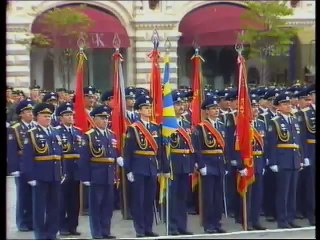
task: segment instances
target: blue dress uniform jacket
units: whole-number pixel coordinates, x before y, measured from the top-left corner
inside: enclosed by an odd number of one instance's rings
[[[51,126],[56,127],[60,125],[60,121],[58,116],[57,118],[55,111],[52,115]]]
[[[91,234],[93,238],[99,237],[105,237],[110,235],[111,221],[113,210],[113,187],[115,176],[116,159],[118,156],[115,146],[115,135],[110,130],[106,129],[106,137],[99,129],[95,128],[90,130],[85,134],[80,159],[80,179],[84,182],[90,182],[89,193],[89,217]]]
[[[268,166],[266,169],[265,167],[264,181],[263,185],[264,183],[263,206],[265,215],[268,219],[275,218],[276,214],[276,201],[274,191],[275,193],[276,187],[276,173],[272,172],[272,171]],[[264,121],[266,134],[266,137],[264,138],[265,142],[264,152],[264,156],[266,160],[266,165],[269,166],[269,163],[270,145],[268,142],[269,137],[268,136],[269,134],[268,129],[270,122],[273,117],[277,116],[277,114],[272,112],[268,109],[268,111],[258,116],[258,119]]]
[[[183,232],[187,231],[187,200],[189,187],[189,174],[194,171],[195,158],[192,135],[191,134],[191,124],[186,120],[182,118],[181,124],[181,128],[184,128],[185,134],[189,136],[189,140],[192,146],[190,147],[186,139],[177,131],[171,135],[170,142],[171,147],[170,152],[170,162],[172,167],[173,179],[171,182],[169,189],[169,195],[171,196],[169,199],[169,232]]]
[[[152,232],[153,218],[153,205],[156,195],[156,176],[162,168],[161,157],[164,156],[161,141],[160,126],[152,122],[148,123],[150,124],[149,129],[140,121],[138,121],[127,128],[124,150],[124,168],[128,173],[133,172],[134,180],[132,183],[132,190],[131,194],[132,202],[130,205],[132,209],[131,213],[133,218],[133,222],[136,233],[143,235]],[[150,145],[142,131],[136,126],[137,122],[146,131],[148,131],[156,142],[159,150],[156,153]]]
[[[226,146],[225,150],[225,154],[227,162],[227,167],[229,172],[226,178],[226,185],[227,205],[228,211],[234,214],[236,221],[240,221],[240,198],[236,186],[236,176],[237,170],[240,166],[241,163],[240,152],[235,150],[235,146],[236,138],[235,139],[236,123],[237,111],[232,111],[226,114],[226,125],[225,129],[226,133],[225,142]],[[231,160],[235,160],[237,165],[235,166],[231,166]]]
[[[301,142],[300,139],[300,132],[301,130],[299,125],[297,119],[291,117],[291,124],[280,114],[272,119],[268,129],[268,140],[270,155],[270,166],[277,165],[279,170],[276,174],[277,183],[276,204],[277,217],[278,227],[285,228],[294,221],[296,206],[296,194],[298,170],[300,169],[302,157],[300,151]]]
[[[314,225],[315,219],[315,214],[314,216],[315,210],[315,151],[316,145],[315,147],[316,138],[315,140],[316,126],[316,113],[314,108],[312,105],[300,111],[300,116],[298,116],[298,120],[300,124],[301,130],[301,140],[303,148],[303,160],[308,159],[310,166],[306,166],[300,173],[303,172],[303,177],[301,197],[303,196],[305,197],[301,200],[305,200],[301,203],[305,208],[305,212],[308,219],[311,225]],[[305,186],[309,186],[306,189]]]
[[[253,128],[255,129],[255,133],[261,135],[260,141],[255,138],[253,142],[253,148],[254,168],[255,180],[252,185],[248,189],[248,197],[249,195],[248,201],[250,206],[248,208],[249,214],[248,218],[253,226],[260,226],[260,216],[263,199],[263,172],[266,165],[264,153],[265,141],[264,141],[266,134],[266,128],[264,123],[261,119],[256,119],[253,123]]]
[[[78,225],[79,207],[79,182],[80,178],[79,169],[79,163],[80,155],[82,144],[82,139],[83,135],[78,128],[72,126],[69,128],[71,132],[63,125],[56,126],[56,130],[60,133],[63,152],[62,159],[62,170],[64,179],[61,187],[60,210],[60,219],[59,223],[60,227],[60,232],[75,232]]]
[[[57,210],[59,206],[60,183],[62,175],[61,156],[62,154],[61,139],[58,131],[50,127],[51,134],[47,134],[38,124],[37,126],[28,131],[27,135],[24,141],[24,148],[22,157],[24,160],[22,167],[28,181],[32,180],[36,180],[36,186],[32,186],[33,194],[33,220],[35,239],[56,239],[56,235],[59,227],[59,213]]]
[[[27,182],[24,172],[22,172],[22,163],[23,161],[22,156],[24,139],[29,128],[22,122],[13,125],[9,128],[7,130],[8,135],[7,146],[8,172],[11,173],[16,171],[20,171],[20,176],[15,178],[17,196],[16,199],[16,224],[18,229],[27,228],[32,229],[32,188]]]
[[[199,169],[200,169],[206,166],[207,170],[207,175],[201,176],[202,182],[202,186],[203,216],[203,226],[205,231],[216,230],[221,229],[221,220],[223,208],[223,179],[225,172],[225,161],[224,150],[214,135],[209,131],[207,127],[200,123],[196,128],[194,133],[196,140],[194,145]],[[225,136],[225,129],[224,124],[220,121],[216,121],[216,129],[222,138],[222,140]],[[207,120],[206,122],[211,125],[213,124]]]

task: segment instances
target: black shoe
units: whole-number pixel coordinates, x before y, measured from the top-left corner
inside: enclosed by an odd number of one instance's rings
[[[254,225],[251,227],[255,230],[265,230],[267,229],[259,224],[258,225]]]
[[[145,236],[152,237],[158,237],[159,235],[159,234],[152,232],[145,232]]]
[[[138,238],[145,237],[145,234],[140,233],[136,233],[136,237]]]
[[[226,233],[226,231],[225,230],[221,228],[217,228],[216,231],[218,233]]]
[[[294,223],[295,222],[292,222],[288,223],[290,227],[295,228],[301,228],[301,226]]]
[[[178,230],[178,232],[182,235],[193,235],[193,233],[185,230]]]
[[[116,237],[112,235],[103,235],[103,238],[108,239],[115,239]]]
[[[76,231],[77,230],[70,230],[70,235],[74,235],[77,236],[81,235],[81,233]]]
[[[60,236],[68,236],[72,234],[68,231],[60,231]]]
[[[21,232],[27,232],[31,230],[27,227],[20,227],[19,230]]]
[[[217,233],[217,230],[215,229],[205,229],[204,232],[210,234]]]
[[[169,233],[167,234],[172,235],[176,235],[174,236],[179,235],[181,234],[177,231],[169,231]]]
[[[266,221],[270,222],[274,222],[275,220],[275,218],[273,217],[266,217]]]
[[[278,228],[281,229],[287,229],[292,228],[288,225],[284,224],[282,225],[278,225]]]
[[[103,236],[94,236],[91,238],[96,239],[103,239]]]
[[[304,216],[301,214],[296,214],[295,219],[304,219]]]

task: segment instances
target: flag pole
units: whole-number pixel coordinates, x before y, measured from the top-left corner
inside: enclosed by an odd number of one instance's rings
[[[244,231],[247,231],[247,203],[246,199],[247,193],[247,188],[242,194],[242,211],[243,223],[243,227]],[[235,49],[238,54],[239,57],[243,58],[242,54],[243,50],[243,44],[242,42],[240,43],[236,43],[235,45]],[[243,30],[241,34],[242,36],[243,32]],[[242,177],[241,175],[240,179]],[[244,63],[239,63],[242,64]],[[238,76],[241,77],[243,76]],[[238,85],[240,86],[239,83]],[[239,89],[238,90],[239,92]]]

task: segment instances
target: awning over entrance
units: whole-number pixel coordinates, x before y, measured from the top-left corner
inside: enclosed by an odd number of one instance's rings
[[[87,15],[91,19],[93,23],[87,32],[88,37],[86,43],[88,48],[113,48],[113,42],[114,34],[117,32],[121,41],[121,47],[126,48],[130,46],[129,38],[125,28],[117,18],[111,14],[99,9],[93,7],[87,6],[83,8],[79,8],[79,6],[71,5],[64,5],[63,7],[75,8],[79,11]],[[77,48],[77,39],[70,39],[70,37],[66,37],[63,33],[57,33],[57,40],[54,45],[55,48]],[[32,33],[40,33],[45,35],[49,37],[53,35],[52,30],[42,23],[41,19],[43,18],[44,14],[42,14],[35,20],[32,26]]]
[[[243,29],[244,25],[250,24],[251,27],[255,27],[262,30],[257,24],[245,22],[241,17],[242,14],[249,10],[239,5],[227,3],[212,3],[214,4],[206,5],[194,10],[185,16],[180,23],[179,30],[182,34],[179,44],[183,45],[190,46],[195,39],[200,46],[212,46],[235,45],[237,38],[237,34]]]

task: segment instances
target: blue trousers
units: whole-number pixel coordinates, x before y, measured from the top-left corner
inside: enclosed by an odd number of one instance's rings
[[[236,181],[236,175],[237,171],[235,167],[231,167],[230,170],[229,174],[226,177],[226,196],[227,208],[229,213],[233,213],[236,219],[238,219],[240,218],[239,213],[240,209],[239,208],[239,197],[237,192]]]
[[[114,193],[113,184],[97,184],[91,183],[89,189],[89,216],[90,228],[92,237],[100,237],[104,235],[110,235],[111,220],[113,213]]]
[[[304,170],[301,171],[305,171],[305,182],[307,187],[304,188],[305,192],[304,193],[306,202],[302,204],[306,205],[305,206],[306,215],[309,221],[312,222],[315,220],[315,166],[313,165],[314,166],[310,166],[306,167]]]
[[[58,231],[59,227],[59,213],[58,209],[59,209],[60,182],[51,182],[37,181],[37,185],[32,188],[33,192],[33,217],[34,233],[35,239],[56,239],[56,235]]]
[[[202,190],[203,212],[203,224],[204,230],[211,229],[216,229],[221,227],[221,223],[220,223],[222,215],[223,209],[223,176],[209,175],[201,176],[202,184]]]
[[[23,173],[18,177],[15,177],[16,191],[16,224],[18,229],[23,228],[21,227],[33,228],[32,215],[32,187],[28,184],[26,179]]]
[[[252,224],[253,225],[255,226],[260,225],[259,219],[260,221],[260,215],[262,206],[263,194],[263,177],[265,176],[258,174],[255,175],[255,180],[251,186],[251,204],[250,208],[251,212],[250,216]]]
[[[153,208],[156,195],[156,176],[147,176],[136,174],[134,177],[134,181],[132,184],[132,190],[131,194],[132,200],[132,214],[134,227],[137,234],[144,234],[147,232],[152,232],[153,219],[154,215]]]
[[[63,183],[61,185],[60,206],[59,223],[59,227],[60,231],[75,231],[78,225],[79,210],[80,206],[79,197],[79,181],[77,181],[72,179],[68,179]]]
[[[296,210],[296,195],[298,175],[298,170],[281,170],[281,168],[277,174],[277,187],[276,198],[277,216],[277,220],[278,226],[282,226],[294,221]]]
[[[186,231],[187,229],[187,202],[188,190],[189,186],[188,181],[189,176],[186,172],[185,174],[174,174],[173,177],[173,181],[170,182],[169,191],[169,231]]]
[[[264,182],[264,186],[263,205],[263,209],[266,217],[276,217],[276,199],[275,194],[277,186],[277,173],[272,172],[272,170],[268,167],[265,168]]]

